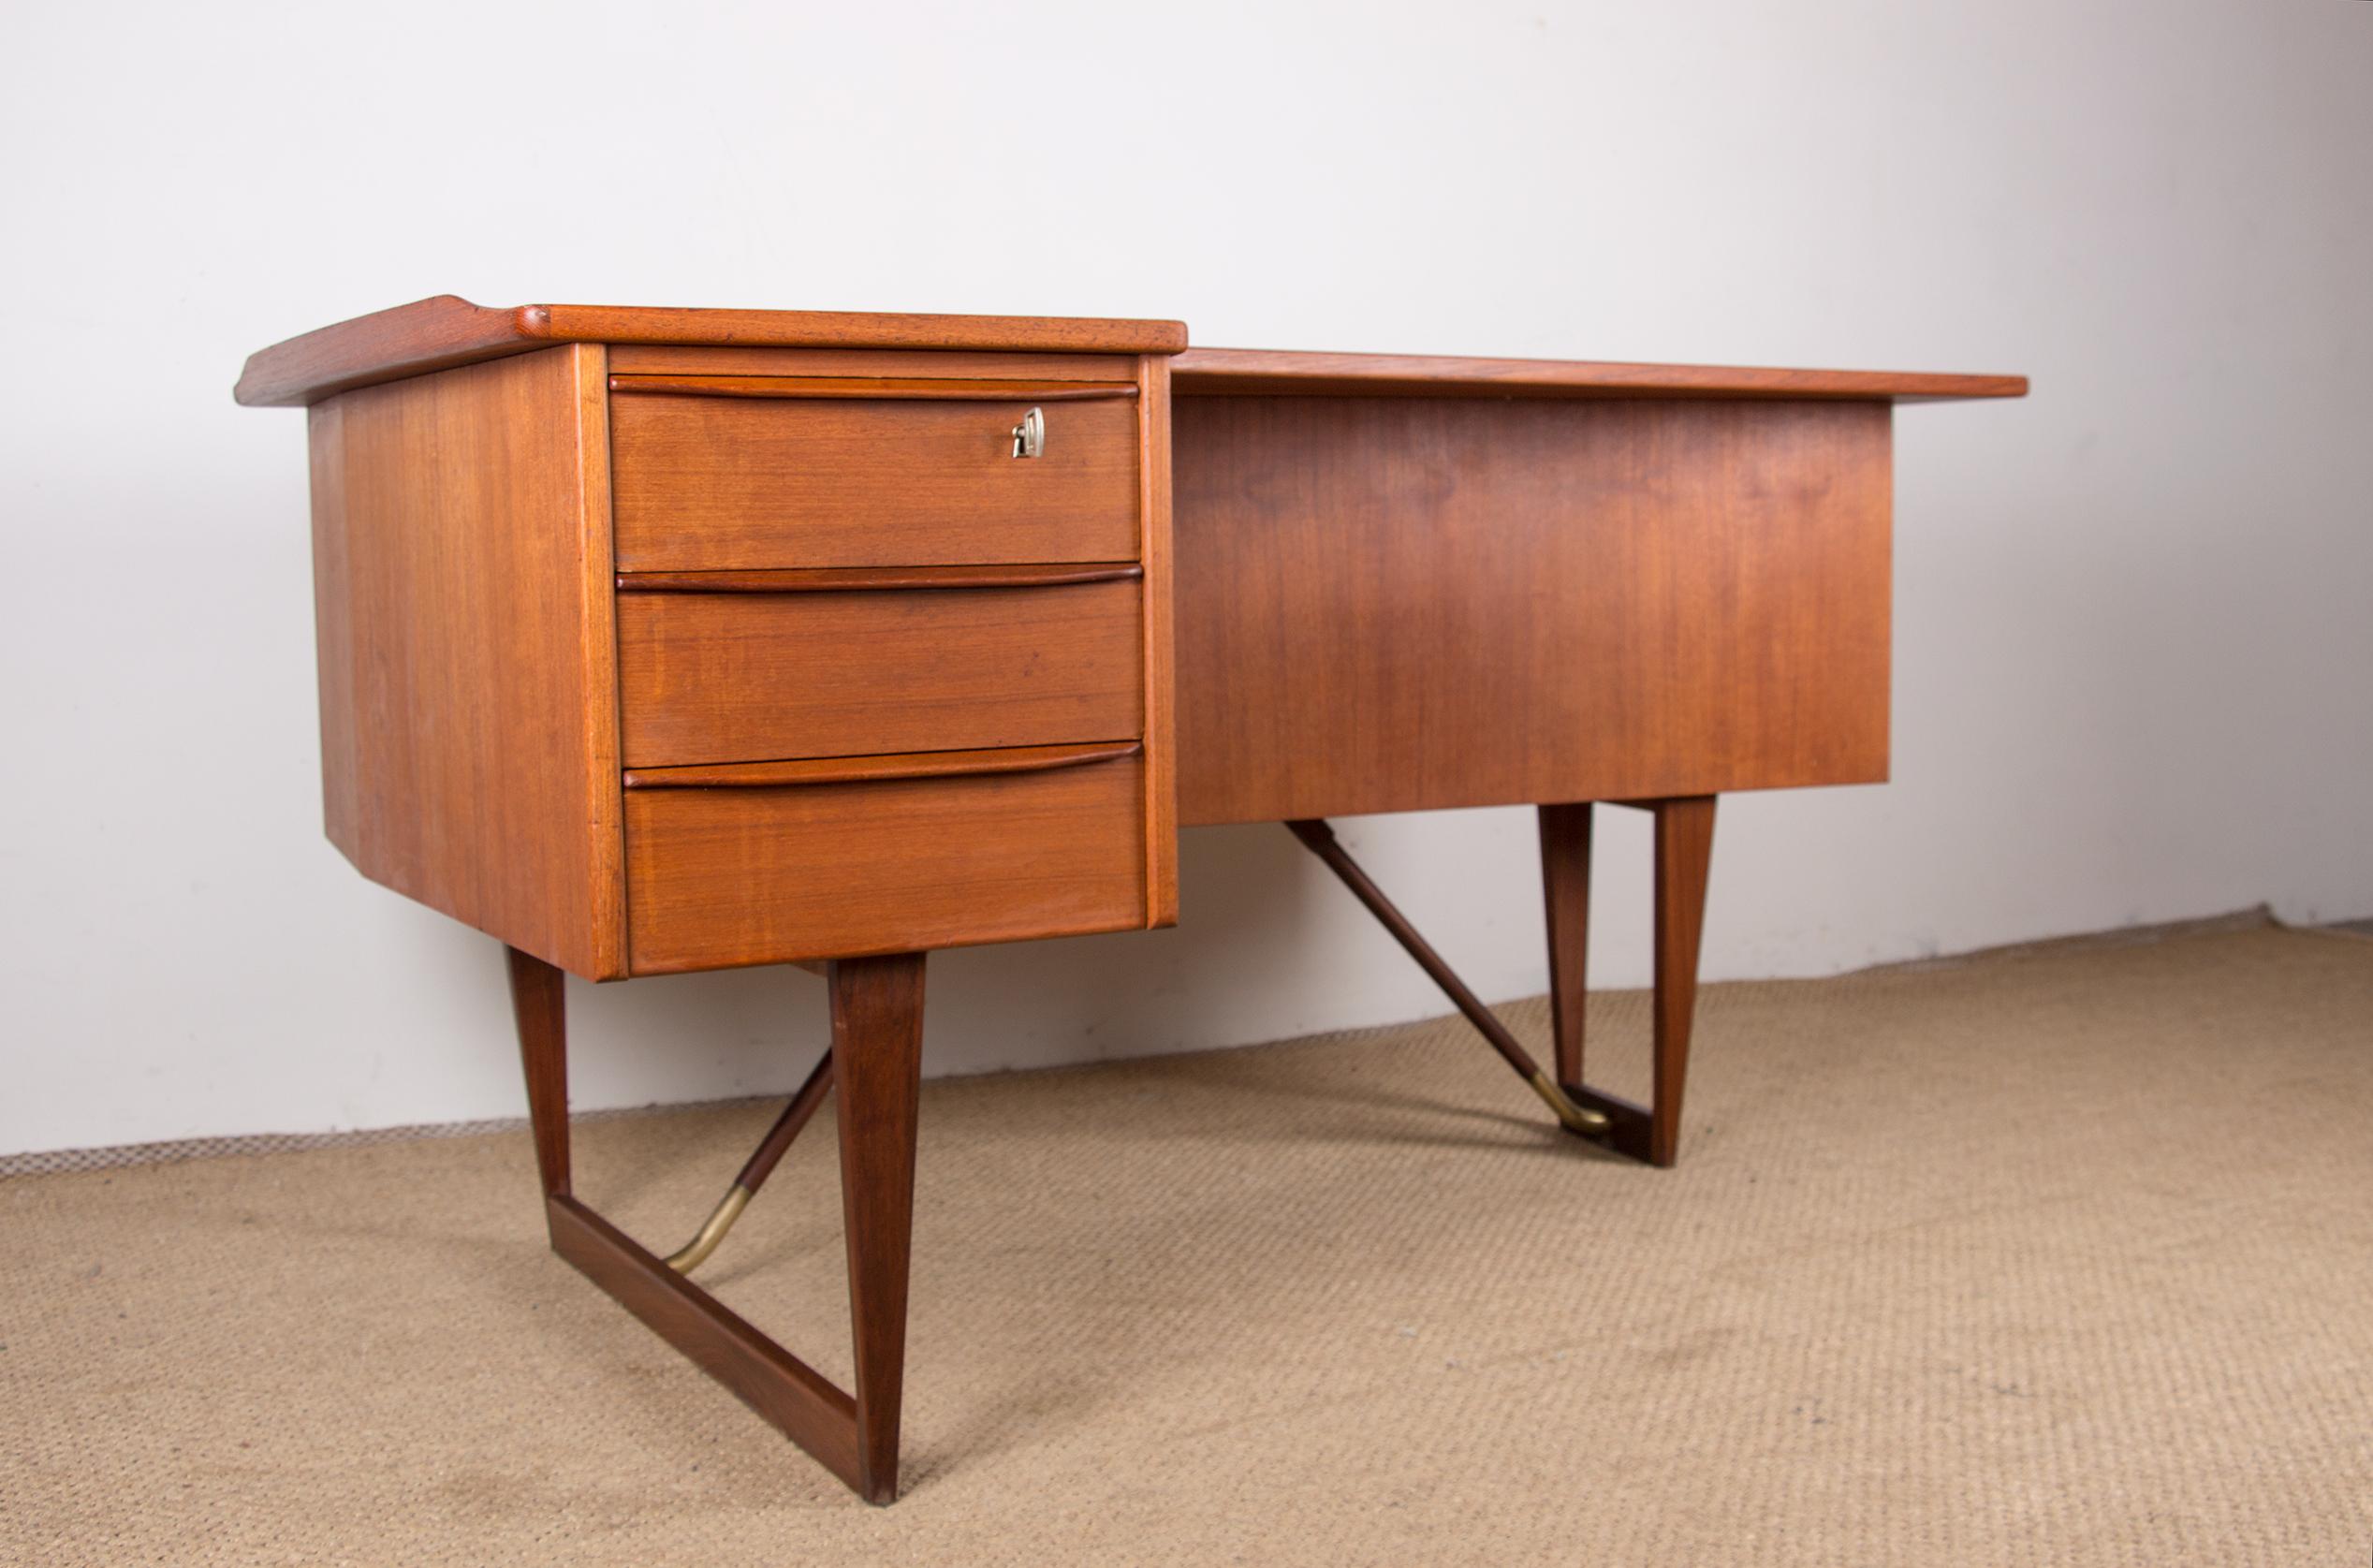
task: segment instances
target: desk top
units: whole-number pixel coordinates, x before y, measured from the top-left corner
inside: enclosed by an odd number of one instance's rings
[[[571,342],[719,346],[1153,354],[1175,356],[1173,388],[1180,395],[1435,396],[1635,398],[1651,397],[1915,401],[2023,396],[2029,388],[2024,376],[1750,368],[1188,348],[1187,327],[1177,321],[553,305],[486,308],[447,294],[365,315],[277,344],[250,356],[233,396],[246,405],[300,406],[359,387]]]
[[[1202,348],[1185,350],[1173,359],[1173,391],[1179,395],[1467,396],[1510,398],[1673,398],[1928,401],[2025,396],[2029,387],[2025,376],[1700,366],[1605,362]]]

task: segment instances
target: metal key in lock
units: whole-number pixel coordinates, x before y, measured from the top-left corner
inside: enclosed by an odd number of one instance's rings
[[[1046,422],[1041,407],[1032,407],[1012,430],[1012,456],[1017,459],[1039,457],[1045,448]]]

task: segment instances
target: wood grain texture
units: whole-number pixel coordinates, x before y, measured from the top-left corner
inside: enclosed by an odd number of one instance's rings
[[[868,756],[848,756],[697,765],[628,770],[623,778],[627,790],[682,788],[773,788],[793,785],[954,777],[995,773],[1038,772],[1136,755],[1144,749],[1137,740],[975,750],[934,751]]]
[[[835,960],[828,970],[852,1326],[860,1493],[874,1503],[889,1503],[897,1494],[918,1111],[926,960],[920,953]]]
[[[1027,382],[1129,380],[1135,374],[1135,356],[1049,353],[998,354],[931,350],[895,351],[617,344],[610,348],[610,368],[614,374],[694,375],[737,375],[828,379],[954,378]]]
[[[1144,925],[1143,765],[1135,755],[1053,769],[880,783],[823,784],[768,789],[634,789],[626,793],[633,972],[646,974],[867,955],[1136,928]]]
[[[1186,825],[1436,808],[1707,794],[1737,789],[1875,782],[1886,776],[1889,634],[1889,410],[1883,403],[1595,402],[1298,398],[1179,398],[1172,414],[1179,819]]]
[[[1052,406],[1046,413],[1047,450],[1035,459],[1013,457],[1011,431],[1033,404],[1018,400],[964,402],[778,401],[637,395],[612,401],[614,511],[619,567],[627,571],[1135,560],[1140,547],[1137,407],[1109,400]]]
[[[2024,376],[1669,365],[1630,363],[1204,348],[1187,351],[1172,360],[1174,393],[1179,397],[1256,395],[1585,398],[1623,397],[1829,399],[1921,401],[2026,396],[2029,384]]]
[[[630,769],[743,760],[1031,745],[1136,737],[1143,733],[1144,697],[1141,585],[1126,580],[1056,587],[743,594],[624,594],[618,603],[623,751]]]
[[[1141,353],[1173,353],[1187,344],[1184,325],[1174,321],[557,305],[485,308],[450,295],[434,297],[317,330],[252,354],[233,394],[244,405],[307,404],[353,388],[567,343],[854,349],[917,349]]]
[[[564,972],[514,947],[505,947],[506,972],[512,999],[540,1180],[545,1196],[566,1195],[571,1192],[571,1165],[566,1062]]]
[[[1140,554],[1146,574],[1143,600],[1143,731],[1148,750],[1145,774],[1146,924],[1150,927],[1172,926],[1178,918],[1176,711],[1176,664],[1174,644],[1172,481],[1170,446],[1169,359],[1162,356],[1148,356],[1139,360]]]
[[[625,973],[614,637],[602,350],[571,346],[347,393],[313,409],[314,525],[326,823],[330,839],[364,874],[549,962],[595,979]]]
[[[1143,565],[1129,562],[1027,564],[797,568],[777,570],[621,573],[616,586],[621,593],[780,593],[869,589],[1026,588],[1143,579]]]
[[[488,310],[453,296],[438,296],[321,328],[249,355],[233,393],[236,402],[248,406],[286,406],[315,403],[351,388],[549,345],[524,330],[524,311]]]
[[[1174,353],[1187,346],[1187,329],[1180,321],[1154,319],[562,305],[521,307],[535,317],[529,323],[543,338],[616,344],[825,348],[930,349],[1025,352]]]
[[[966,401],[998,398],[1033,403],[1094,401],[1135,398],[1138,389],[1133,382],[989,380],[944,377],[797,377],[755,374],[613,374],[608,380],[612,393],[771,399],[808,398],[882,400]]]
[[[1593,806],[1587,802],[1541,804],[1538,811],[1552,1015],[1554,1069],[1560,1084],[1580,1084],[1584,1078],[1586,991]]]
[[[554,1250],[662,1338],[853,1488],[867,1493],[868,1470],[860,1455],[857,1401],[694,1283],[682,1277],[593,1210],[566,1194],[548,1198],[548,1217]]]

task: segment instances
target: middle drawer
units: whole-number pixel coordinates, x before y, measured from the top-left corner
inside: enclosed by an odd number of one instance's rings
[[[862,588],[756,593],[638,592],[624,579],[617,598],[623,761],[630,768],[1111,740],[1142,737],[1144,692],[1140,580],[1133,575],[1094,581],[1013,587]]]

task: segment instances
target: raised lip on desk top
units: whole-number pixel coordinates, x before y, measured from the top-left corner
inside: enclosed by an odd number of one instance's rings
[[[553,305],[487,308],[448,294],[368,315],[274,344],[251,356],[233,394],[243,405],[303,405],[354,388],[571,342],[681,345],[1173,354],[1173,390],[1182,395],[1403,395],[1511,397],[1691,397],[1918,401],[2024,396],[2025,377],[1229,349],[1188,349],[1186,326],[1177,321]]]
[[[2025,376],[1731,367],[1213,348],[1191,348],[1171,360],[1173,396],[1399,396],[1537,398],[1704,398],[1924,401],[2025,397],[2029,387]]]
[[[453,295],[440,295],[323,328],[251,354],[233,393],[237,403],[253,406],[304,405],[354,388],[571,342],[673,345],[1153,354],[1174,354],[1187,345],[1186,327],[1179,321],[531,304],[505,308],[482,307]]]

